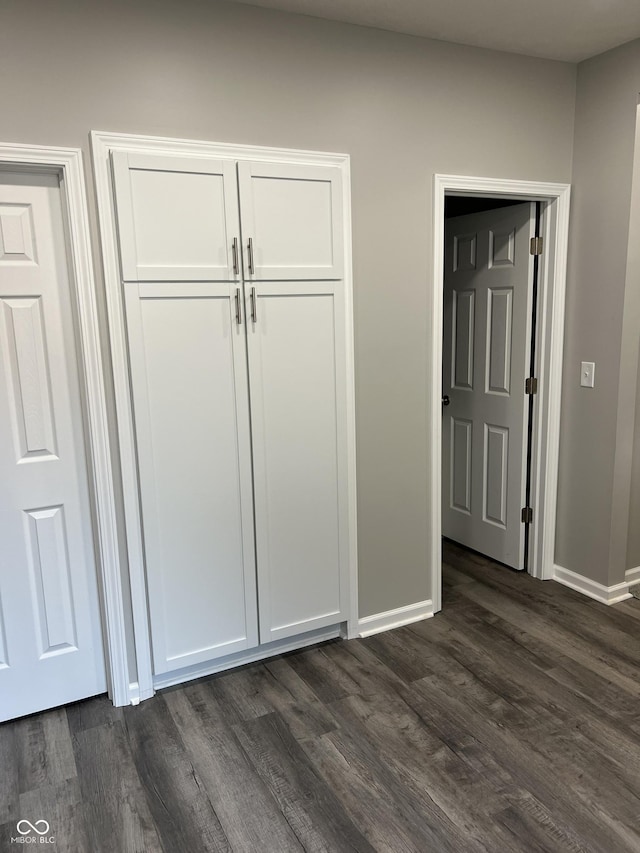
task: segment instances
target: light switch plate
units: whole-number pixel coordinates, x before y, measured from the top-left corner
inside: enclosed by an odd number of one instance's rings
[[[581,387],[594,388],[595,362],[581,362]]]

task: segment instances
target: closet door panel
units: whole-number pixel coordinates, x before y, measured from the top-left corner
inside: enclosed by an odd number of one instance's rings
[[[237,324],[235,313],[236,287],[228,284],[166,284],[126,284],[125,289],[149,604],[155,674],[159,674],[236,652],[258,644],[252,514],[248,396],[244,328]]]
[[[236,175],[234,161],[115,152],[112,156],[118,214],[119,238],[122,272],[124,281],[169,281],[232,280],[238,276],[238,265],[234,257],[234,240],[239,241],[239,228]]]
[[[240,199],[245,256],[245,271],[253,280],[309,280],[340,279],[343,275],[343,227],[341,173],[337,167],[245,161],[238,164]]]
[[[250,368],[260,629],[260,640],[264,643],[341,622],[346,616],[346,500],[345,393],[342,364],[344,357],[342,300],[332,284],[281,283],[255,286],[255,319],[248,328]]]

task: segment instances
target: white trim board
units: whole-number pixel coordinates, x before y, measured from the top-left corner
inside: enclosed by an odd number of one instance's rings
[[[148,617],[144,560],[137,478],[137,463],[129,381],[127,342],[125,336],[124,312],[117,246],[116,225],[110,165],[111,152],[118,151],[217,159],[254,160],[336,166],[342,170],[343,188],[344,253],[345,257],[344,286],[347,362],[346,373],[348,434],[347,444],[350,608],[345,633],[347,637],[357,636],[358,623],[356,509],[355,410],[350,174],[350,155],[214,143],[197,140],[183,140],[93,131],[91,140],[108,313],[120,452],[136,655],[138,664],[137,685],[133,677],[126,679],[128,697],[125,703],[152,696],[157,679],[154,684]],[[119,630],[124,631],[124,620],[120,621]]]
[[[570,185],[563,184],[436,174],[434,178],[433,199],[434,206],[433,245],[434,268],[431,305],[431,391],[429,448],[431,479],[429,483],[432,587],[434,613],[441,609],[442,566],[441,545],[442,517],[442,362],[445,195],[472,196],[544,201],[543,220],[545,246],[539,286],[538,338],[536,355],[539,392],[534,413],[532,500],[534,519],[530,541],[531,575],[544,580],[553,577],[554,566],[563,345],[570,192]]]
[[[363,638],[391,629],[400,627],[433,617],[434,613],[433,603],[430,599],[387,611],[360,618],[358,622],[358,637]]]
[[[92,497],[93,529],[97,567],[104,621],[105,661],[111,698],[116,705],[128,703],[129,685],[127,655],[115,504],[104,380],[101,357],[99,327],[81,151],[77,149],[9,144],[0,144],[0,165],[14,166],[26,170],[36,169],[59,174],[69,238],[69,261],[71,285],[74,292],[78,333],[80,377],[84,399],[83,411],[87,436],[87,451]]]
[[[554,564],[553,580],[558,582],[606,605],[613,605],[631,597],[628,590],[629,582],[627,581],[608,587],[579,574]]]
[[[632,586],[636,584],[640,583],[640,566],[630,569],[626,570],[625,575],[625,582],[628,586]]]

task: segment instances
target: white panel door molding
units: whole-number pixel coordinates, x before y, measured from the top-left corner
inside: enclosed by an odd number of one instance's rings
[[[107,687],[98,593],[85,440],[71,278],[63,216],[63,200],[58,176],[0,171],[0,459],[0,657],[0,720],[16,717],[104,692]]]
[[[207,389],[199,374],[201,361],[217,346],[217,358],[228,358],[228,336],[221,324],[223,315],[234,330],[238,328],[237,314],[245,321],[246,312],[251,313],[251,285],[255,283],[258,303],[264,295],[255,272],[249,272],[249,261],[257,261],[262,275],[287,280],[291,297],[296,294],[296,278],[304,288],[313,280],[342,279],[334,291],[334,282],[323,287],[331,296],[334,313],[332,323],[342,322],[342,350],[335,363],[335,387],[344,391],[337,415],[345,432],[341,444],[333,448],[333,457],[340,456],[340,499],[338,588],[335,577],[333,592],[326,593],[322,611],[304,612],[298,632],[311,636],[306,624],[336,625],[342,623],[348,636],[358,635],[355,463],[355,422],[354,405],[349,174],[348,155],[253,147],[93,132],[92,143],[102,242],[121,460],[138,679],[129,689],[132,701],[152,695],[154,688],[150,627],[154,634],[154,666],[164,667],[157,683],[184,677],[215,664],[194,663],[220,655],[220,662],[236,660],[243,652],[233,652],[233,642],[244,648],[253,641],[249,630],[251,599],[256,602],[256,589],[245,584],[245,622],[240,625],[238,606],[221,617],[218,641],[201,642],[195,625],[187,623],[188,606],[201,606],[197,601],[183,607],[181,624],[185,631],[164,631],[164,649],[157,644],[158,624],[150,625],[145,570],[145,546],[141,532],[145,524],[145,536],[159,543],[167,531],[147,532],[150,498],[155,488],[153,477],[146,480],[147,497],[140,502],[138,463],[157,478],[160,473],[178,479],[177,465],[173,459],[165,466],[158,457],[168,450],[172,429],[179,438],[175,445],[176,459],[182,455],[187,470],[202,462],[202,470],[210,470],[215,454],[206,444],[203,431],[213,429],[214,398],[229,392],[222,388]],[[212,271],[213,263],[200,264],[202,274],[193,275],[193,265],[183,257],[177,264],[165,255],[172,250],[164,244],[156,254],[157,264],[147,242],[147,271],[140,272],[142,257],[134,255],[126,237],[119,246],[113,180],[113,165],[129,171],[127,181],[120,180],[119,186],[131,185],[129,165],[141,162],[146,168],[158,158],[164,160],[160,172],[178,164],[181,175],[192,175],[195,160],[201,175],[207,175],[207,168],[220,170],[221,161],[232,161],[238,190],[238,172],[249,161],[263,185],[255,198],[247,196],[248,213],[257,213],[258,230],[244,233],[239,259],[240,275],[233,268],[233,243],[229,244],[234,228],[228,225],[238,212],[226,210],[227,270]],[[197,327],[204,323],[220,330],[221,334],[185,333],[182,344],[185,350],[175,364],[166,363],[161,372],[167,374],[167,389],[157,375],[149,380],[149,345],[160,351],[159,340],[163,332],[168,343],[175,332],[169,317],[190,314],[189,323]],[[144,404],[146,411],[166,412],[166,437],[155,438],[137,459],[138,430],[147,428],[138,418],[139,399],[134,417],[130,392],[130,367],[147,389],[155,389]],[[191,433],[181,421],[178,409],[171,411],[166,396],[169,386],[178,394],[190,394],[193,407],[199,391],[203,397],[203,425],[195,424]],[[207,498],[206,489],[190,496],[177,510],[181,518],[190,514],[199,548],[211,534],[199,514],[197,500]],[[294,240],[289,244],[295,248],[287,253],[288,242],[264,218],[267,203],[273,212],[278,205]],[[235,551],[234,566],[239,566],[237,546],[238,514],[231,522],[226,541],[227,555]],[[249,555],[253,553],[250,531],[242,517],[244,576],[248,578]],[[134,343],[130,365],[127,321],[141,330],[140,345]],[[241,393],[236,353],[233,366],[236,398],[236,420],[240,420],[237,401]],[[144,238],[159,239],[171,230],[171,226],[152,232],[141,230]],[[148,592],[166,602],[172,592],[156,583],[155,592]],[[236,448],[228,445],[224,461],[220,453],[216,465],[236,458]],[[278,346],[267,352],[264,364],[277,364]],[[205,290],[216,282],[221,282],[226,276],[225,293]],[[228,184],[230,171],[226,169],[222,183],[225,199],[229,199]],[[188,240],[199,233],[197,222],[182,235]],[[287,615],[276,614],[286,637]],[[326,333],[328,316],[323,304],[321,315]],[[165,223],[176,212],[165,206]],[[164,192],[153,178],[151,192]],[[273,650],[277,643],[291,644],[290,640],[280,639],[268,646]],[[122,283],[120,249],[123,253],[122,270],[129,280]],[[253,257],[249,255],[248,236],[252,236]],[[241,291],[240,305],[236,308],[236,287]],[[170,508],[159,506],[166,520]],[[135,258],[135,273],[126,257]],[[229,503],[228,512],[237,504],[235,496]],[[200,193],[201,208],[209,195]],[[269,182],[272,195],[262,192]],[[333,546],[335,555],[335,523],[333,530]],[[171,541],[168,550],[180,545]],[[249,464],[251,443],[245,460]],[[144,189],[138,181],[137,193]],[[230,424],[233,413],[226,412]],[[308,360],[308,350],[301,354]]]
[[[341,622],[347,617],[348,591],[348,514],[346,424],[347,403],[344,370],[344,309],[341,283],[278,282],[257,284],[248,302],[248,342],[250,371],[259,603],[261,643],[266,643]]]
[[[533,263],[528,244],[535,232],[535,205],[526,203],[446,220],[445,241],[443,390],[451,404],[443,409],[443,491],[442,534],[516,569],[524,568],[524,528],[520,516],[525,494],[527,419],[525,385],[530,353]]]
[[[429,444],[430,466],[429,500],[430,506],[430,564],[432,568],[432,596],[436,613],[441,606],[442,563],[441,544],[442,522],[442,473],[443,315],[445,195],[477,196],[541,202],[544,248],[539,267],[539,305],[536,338],[536,370],[538,389],[534,411],[532,454],[532,504],[534,518],[530,540],[530,573],[537,578],[553,578],[557,493],[560,411],[569,212],[570,204],[570,185],[562,184],[450,175],[434,175],[434,219],[433,234],[434,276],[431,291],[431,384]],[[508,260],[508,243],[498,255],[496,262]]]
[[[343,279],[342,173],[339,168],[333,167],[247,161],[238,163],[240,200],[245,254],[245,270],[253,280],[266,280]]]

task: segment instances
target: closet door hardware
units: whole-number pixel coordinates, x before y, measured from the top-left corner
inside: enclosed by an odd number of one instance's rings
[[[247,246],[248,250],[248,262],[249,272],[253,275],[255,271],[254,267],[253,244],[252,239],[253,238],[249,237]]]
[[[242,323],[241,306],[240,292],[240,288],[236,288],[235,298],[236,320],[239,327]]]
[[[233,266],[233,271],[236,276],[239,272],[238,253],[238,238],[234,236],[232,244]]]
[[[255,287],[251,287],[251,310],[252,320],[254,324],[257,323],[257,308],[256,295],[256,291]]]

